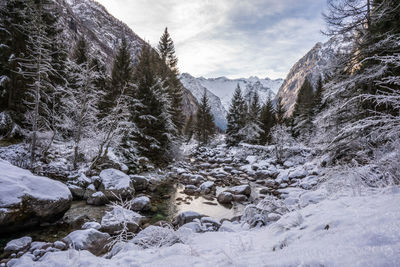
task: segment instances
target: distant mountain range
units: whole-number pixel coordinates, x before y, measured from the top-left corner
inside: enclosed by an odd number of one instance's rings
[[[182,84],[188,89],[189,89],[198,101],[200,100],[205,89],[210,102],[212,112],[214,116],[216,125],[223,130],[225,130],[227,125],[226,116],[231,102],[232,96],[238,84],[241,88],[243,94],[247,99],[252,91],[257,91],[260,97],[260,102],[264,103],[269,96],[273,100],[284,79],[272,80],[268,78],[262,79],[255,77],[236,79],[229,79],[225,77],[213,78],[203,78],[205,77],[196,78],[187,73],[183,73],[180,77]]]

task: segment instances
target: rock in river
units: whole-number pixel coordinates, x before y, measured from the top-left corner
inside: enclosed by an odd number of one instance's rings
[[[101,181],[99,188],[109,200],[116,200],[119,196],[123,198],[129,198],[136,192],[132,184],[130,177],[126,174],[118,170],[114,169],[107,169],[100,172],[99,176]]]
[[[37,225],[42,222],[53,221],[61,217],[70,207],[72,200],[72,196],[70,191],[67,186],[60,182],[52,180],[48,178],[34,175],[31,172],[12,165],[6,161],[0,160],[0,234],[18,231],[22,229]]]

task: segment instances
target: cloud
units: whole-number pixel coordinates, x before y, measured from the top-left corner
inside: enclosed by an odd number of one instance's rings
[[[249,1],[235,0],[98,0],[115,16],[129,25],[138,35],[156,45],[163,31],[164,27],[168,26],[171,35],[175,43],[177,55],[179,59],[179,67],[182,72],[188,72],[195,76],[213,77],[220,76],[225,76],[233,78],[253,76],[276,78],[284,78],[294,63],[313,47],[316,42],[326,40],[319,32],[324,27],[321,14],[325,4],[323,0],[301,0],[253,0]]]

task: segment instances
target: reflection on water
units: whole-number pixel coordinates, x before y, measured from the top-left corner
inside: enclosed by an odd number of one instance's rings
[[[168,195],[170,196],[169,198],[159,202],[152,199],[154,204],[159,205],[155,207],[157,207],[159,212],[163,213],[167,220],[172,220],[175,216],[181,212],[188,211],[194,211],[199,213],[205,215],[212,217],[219,220],[224,218],[229,219],[236,216],[240,215],[244,208],[244,205],[235,203],[234,205],[226,206],[221,205],[217,202],[216,198],[206,198],[202,196],[189,196],[183,193],[184,187],[183,185],[174,185],[164,185]],[[217,194],[225,189],[216,187],[217,188]]]

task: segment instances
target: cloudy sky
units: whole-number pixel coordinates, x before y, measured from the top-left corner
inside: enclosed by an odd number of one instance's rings
[[[138,35],[152,44],[156,45],[166,25],[174,41],[179,62],[180,72],[187,72],[195,76],[214,77],[224,76],[234,78],[254,76],[276,78],[284,78],[294,63],[304,55],[317,42],[326,40],[320,31],[324,26],[321,16],[326,0],[96,0],[105,6],[111,14],[128,24]]]

